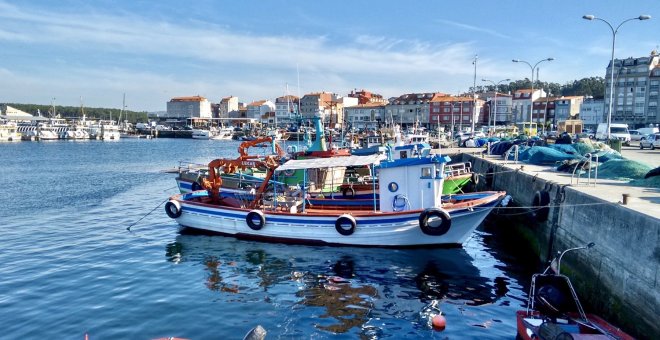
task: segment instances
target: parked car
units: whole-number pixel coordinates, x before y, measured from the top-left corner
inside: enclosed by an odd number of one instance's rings
[[[653,151],[656,147],[660,148],[660,133],[655,133],[657,134],[653,134],[643,135],[645,136],[641,138],[639,145],[639,149],[649,148]]]
[[[630,137],[631,141],[637,141],[641,140],[642,136],[644,136],[644,134],[637,130],[629,130]]]

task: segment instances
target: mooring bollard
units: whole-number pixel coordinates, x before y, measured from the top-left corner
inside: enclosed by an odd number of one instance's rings
[[[627,205],[628,204],[628,200],[630,196],[630,194],[625,193],[623,194],[622,195],[622,203],[623,205]]]

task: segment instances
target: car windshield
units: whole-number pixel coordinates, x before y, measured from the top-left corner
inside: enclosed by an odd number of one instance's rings
[[[623,127],[611,127],[611,133],[628,133],[628,132],[627,128]]]

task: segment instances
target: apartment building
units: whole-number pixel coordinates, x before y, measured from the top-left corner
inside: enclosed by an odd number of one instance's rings
[[[295,124],[300,116],[299,107],[299,97],[291,95],[288,95],[276,98],[275,103],[275,116],[277,120],[277,126],[285,126],[291,124]]]
[[[484,113],[484,109],[485,100],[478,98],[473,101],[473,97],[465,95],[461,96],[453,96],[442,94],[436,94],[430,101],[429,119],[430,123],[429,127],[447,131],[455,130],[462,131],[469,127],[471,128],[474,111],[474,106],[476,103],[477,121],[483,120]]]
[[[585,128],[590,128],[596,130],[598,124],[606,122],[606,119],[604,114],[605,110],[604,100],[600,99],[586,98],[582,103],[580,107],[580,112],[579,116],[582,121]]]
[[[254,120],[263,124],[274,124],[275,116],[275,104],[269,100],[259,100],[251,103],[247,105],[246,110],[246,118]]]
[[[557,119],[556,114],[556,105],[557,97],[553,97],[545,96],[546,97],[541,97],[534,100],[533,113],[533,121],[536,122],[539,127],[543,126],[547,126],[549,128],[556,126]]]
[[[660,88],[660,57],[657,51],[652,51],[649,56],[637,58],[615,59],[613,64],[609,63],[606,70],[606,81],[604,101],[606,115],[608,114],[610,105],[610,88],[612,72],[614,76],[614,91],[612,105],[612,123],[626,123],[632,128],[636,128],[660,123],[660,116],[658,112],[658,103]]]
[[[382,95],[372,93],[363,89],[359,91],[355,90],[353,91],[346,96],[354,98],[358,98],[358,104],[378,103],[383,105],[387,104],[387,100],[382,97]]]
[[[501,93],[493,91],[480,93],[479,98],[485,101],[483,110],[483,114],[479,118],[479,122],[483,125],[489,125],[489,122],[493,123],[493,116],[495,124],[500,125],[504,125],[512,123],[512,115],[511,117],[513,102],[513,96],[509,94]]]
[[[532,89],[520,89],[515,91],[512,100],[512,121],[517,124],[519,123],[533,121],[532,112],[533,101],[534,101],[541,97],[545,97],[546,93],[541,89],[534,89],[534,92],[532,94]]]
[[[404,128],[411,127],[416,124],[426,127],[430,127],[431,100],[436,96],[447,96],[446,94],[440,93],[413,93],[409,94],[405,94],[395,98],[390,99],[389,104],[386,105],[386,115],[385,119],[388,121],[392,120],[396,123],[398,123]],[[437,121],[432,123],[436,125]]]
[[[352,127],[358,129],[374,127],[378,127],[380,123],[384,122],[386,106],[385,104],[374,102],[367,102],[369,103],[360,104],[353,106],[345,107],[344,110],[345,122]]]
[[[197,96],[191,96],[189,97],[176,97],[167,102],[167,108],[166,117],[169,118],[183,119],[196,118],[212,118],[211,104],[205,97]]]
[[[229,118],[229,113],[231,112],[238,111],[239,105],[238,97],[232,96],[222,98],[218,106],[218,118]]]

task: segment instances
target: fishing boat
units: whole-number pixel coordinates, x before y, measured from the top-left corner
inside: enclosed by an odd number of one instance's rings
[[[527,304],[527,308],[516,312],[517,326],[517,338],[528,340],[537,339],[541,340],[554,339],[634,339],[632,337],[603,319],[593,314],[586,314],[568,277],[560,273],[561,265],[561,260],[566,253],[577,250],[592,248],[595,243],[589,243],[588,245],[569,249],[558,253],[542,274],[533,274]]]
[[[290,160],[280,166],[274,155],[259,160],[246,158],[237,160],[217,159],[210,162],[208,167],[209,175],[203,182],[204,190],[172,196],[165,206],[166,213],[182,227],[212,232],[241,238],[294,243],[388,247],[402,247],[432,245],[462,245],[493,208],[505,197],[505,192],[482,192],[445,199],[442,193],[444,170],[448,157],[428,154],[394,160],[390,154],[387,160],[381,161],[379,155],[335,157],[312,159]],[[351,166],[370,166],[377,174],[381,183],[378,193],[379,199],[374,198],[369,206],[336,207],[332,206],[315,206],[307,203],[306,186],[279,191],[267,191],[268,184],[276,172],[295,170],[307,171],[312,168],[344,168]],[[232,173],[249,167],[266,168],[266,177],[250,202],[221,196],[222,180],[220,173]]]

